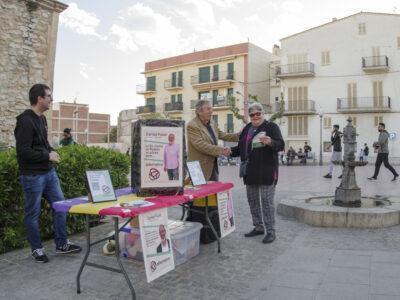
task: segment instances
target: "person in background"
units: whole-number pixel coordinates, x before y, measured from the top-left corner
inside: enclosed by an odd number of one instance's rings
[[[365,149],[361,148],[359,154],[359,161],[361,161],[362,162],[364,158],[364,150]]]
[[[381,165],[383,163],[386,168],[391,171],[394,177],[393,177],[392,181],[395,181],[399,175],[396,171],[389,163],[388,159],[389,151],[388,144],[389,138],[389,134],[385,129],[385,124],[383,123],[379,123],[378,129],[379,133],[378,142],[375,142],[374,145],[375,148],[378,149],[378,153],[375,165],[375,171],[373,176],[368,178],[368,179],[372,180],[376,180],[378,176]]]
[[[333,150],[330,162],[329,171],[325,176],[322,177],[327,178],[332,178],[332,175],[334,164],[337,160],[338,161],[342,160],[342,151],[341,138],[343,134],[339,131],[339,125],[335,124],[333,127],[331,134],[331,146],[333,146]],[[342,178],[341,174],[338,178]]]
[[[309,146],[306,140],[304,143],[304,150],[306,157],[307,158],[311,158],[311,155],[310,157],[312,149],[310,145]],[[306,164],[306,161],[305,162]]]
[[[275,189],[278,179],[278,173],[279,161],[278,152],[284,150],[284,142],[278,125],[265,119],[264,112],[262,105],[258,103],[252,103],[248,109],[249,115],[251,122],[244,127],[240,135],[238,146],[231,148],[232,152],[232,156],[240,156],[241,162],[240,176],[242,177],[245,185],[251,214],[254,227],[251,231],[245,234],[245,237],[251,237],[265,234],[262,243],[272,243],[275,239],[275,218],[274,199]]]
[[[290,146],[287,153],[287,165],[292,165],[296,155],[296,151],[294,150],[292,146]]]
[[[62,138],[59,143],[61,147],[62,146],[76,145],[76,143],[72,137],[71,130],[70,128],[65,128],[63,131],[63,138]]]
[[[363,153],[363,161],[369,162],[368,161],[369,152],[369,148],[367,144],[367,143],[364,144]]]
[[[31,247],[31,254],[36,262],[47,263],[48,259],[41,242],[39,224],[39,219],[41,212],[41,201],[42,197],[46,199],[51,207],[54,202],[65,200],[61,188],[59,180],[53,165],[60,162],[60,157],[50,145],[47,139],[47,121],[43,113],[48,110],[53,100],[51,89],[47,86],[43,84],[34,84],[29,91],[29,99],[31,107],[18,116],[15,130],[16,148],[20,177],[20,181],[24,194],[25,223],[28,241]],[[66,212],[57,212],[53,210],[52,212],[56,250],[56,254],[78,253],[82,248],[69,242],[67,238],[66,219]]]

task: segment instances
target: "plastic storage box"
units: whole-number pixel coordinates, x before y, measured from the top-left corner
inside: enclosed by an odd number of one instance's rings
[[[201,223],[194,222],[170,221],[167,228],[169,228],[172,242],[175,265],[179,265],[186,262],[191,258],[199,254],[200,231],[203,226]]]
[[[203,226],[201,223],[193,222],[186,222],[171,220],[169,220],[168,225],[172,242],[175,265],[179,265],[187,261],[191,258],[199,254],[199,249],[200,231]],[[119,237],[121,253],[122,256],[128,258],[143,261],[143,255],[139,229],[127,226],[121,230]]]

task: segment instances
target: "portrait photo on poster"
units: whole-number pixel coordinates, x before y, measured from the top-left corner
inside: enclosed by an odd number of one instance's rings
[[[206,184],[207,183],[205,179],[204,174],[201,168],[199,161],[190,161],[186,163],[189,176],[192,182],[193,186],[197,186]]]
[[[183,186],[182,173],[183,175],[183,149],[182,145],[183,137],[183,127],[178,127],[145,126],[141,126],[141,188],[164,187],[179,187]]]
[[[110,201],[116,201],[117,199],[112,183],[110,175],[108,170],[86,170],[86,180],[89,191],[89,194],[92,202],[95,203]]]

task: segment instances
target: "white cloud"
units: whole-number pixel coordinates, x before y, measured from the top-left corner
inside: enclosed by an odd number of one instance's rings
[[[300,13],[303,9],[304,6],[303,5],[299,0],[288,0],[284,2],[283,2],[281,6],[282,10],[293,13]]]
[[[222,46],[248,41],[240,32],[239,28],[234,24],[225,18],[222,18],[220,22],[217,26],[212,33],[209,38],[204,41],[204,45],[205,45],[209,48]]]
[[[182,38],[181,30],[173,24],[170,17],[154,11],[151,7],[138,3],[128,8],[127,11],[122,13],[116,24],[113,24],[111,28],[111,35],[115,36],[117,41],[113,45],[119,49],[125,51],[137,51],[139,47],[148,47],[152,52],[167,54],[180,52],[187,48],[190,43],[191,37]]]
[[[134,37],[128,29],[118,25],[114,24],[113,24],[111,28],[111,34],[116,36],[117,37],[117,41],[114,45],[116,48],[124,52],[128,52],[130,51],[134,52],[138,50],[138,47],[134,40]]]
[[[94,69],[95,68],[86,63],[81,63],[83,62],[79,63],[80,67],[80,69],[79,74],[85,79],[89,79],[89,71],[93,71]]]
[[[263,22],[261,18],[256,14],[252,14],[254,15],[247,16],[244,20],[249,23],[252,24],[256,25],[260,25],[264,23]]]
[[[60,24],[61,24],[77,33],[82,35],[86,35],[95,36],[101,39],[107,39],[96,32],[99,25],[100,21],[94,13],[90,13],[80,9],[76,3],[72,2],[66,10],[60,16]]]
[[[210,3],[223,8],[229,8],[234,7],[234,6],[243,2],[243,0],[209,0]]]

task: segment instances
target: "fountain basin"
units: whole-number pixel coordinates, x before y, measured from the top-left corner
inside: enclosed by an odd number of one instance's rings
[[[313,226],[324,227],[349,228],[380,228],[392,226],[400,224],[400,198],[396,197],[383,198],[381,197],[361,197],[361,207],[342,207],[333,205],[334,200],[334,196],[319,196],[315,197],[303,198],[299,197],[290,199],[281,200],[277,208],[278,214],[286,217],[295,219],[299,221]]]

